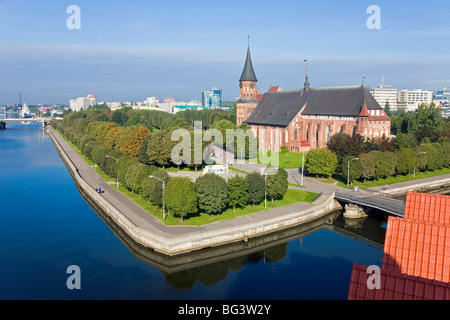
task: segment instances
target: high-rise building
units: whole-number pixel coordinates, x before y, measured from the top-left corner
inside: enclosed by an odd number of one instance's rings
[[[404,110],[410,112],[417,110],[418,106],[423,103],[430,104],[433,102],[433,98],[434,92],[432,91],[423,90],[419,89],[410,91],[410,90],[405,89],[400,91],[398,96],[397,107],[398,110]]]
[[[84,110],[92,106],[96,105],[96,100],[93,94],[88,94],[87,97],[80,97],[75,99],[71,99],[70,102],[70,109],[74,112]]]
[[[217,109],[222,108],[222,89],[218,87],[214,87],[209,91],[203,91],[202,94],[202,105],[207,109]]]
[[[389,103],[389,108],[392,109],[397,109],[397,99],[398,91],[390,86],[387,86],[383,85],[376,88],[373,88],[369,90],[372,95],[378,103],[382,108],[385,108],[387,103]]]

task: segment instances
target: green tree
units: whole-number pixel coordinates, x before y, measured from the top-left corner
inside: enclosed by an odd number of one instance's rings
[[[441,143],[442,145],[442,149],[444,161],[443,163],[444,167],[450,167],[450,142],[447,142],[445,141]]]
[[[327,149],[318,149],[308,152],[305,158],[305,169],[311,174],[319,175],[329,177],[334,173],[338,165],[337,155],[331,151]]]
[[[226,207],[228,203],[228,199],[227,186],[226,181],[221,177],[217,175],[213,174],[205,174],[197,179],[195,183],[198,197],[199,208],[204,211],[208,213],[209,215],[221,213]]]
[[[126,186],[126,180],[127,174],[129,167],[133,165],[138,163],[138,161],[128,156],[124,155],[119,160],[117,167],[117,173],[119,181],[123,186]]]
[[[353,156],[348,156],[343,159],[342,166],[342,173],[344,177],[349,178],[349,183],[351,183],[355,180],[359,179],[361,177],[363,168],[362,162],[360,160],[356,160],[349,162],[351,160],[356,158]],[[347,169],[350,168],[350,170]]]
[[[183,222],[183,218],[190,214],[194,214],[198,212],[198,198],[195,184],[186,177],[174,177],[170,179],[166,188],[165,195],[166,206],[168,210],[169,214],[171,213],[177,216],[181,217],[181,222]]]
[[[276,174],[269,174],[265,177],[266,179],[266,188],[267,196],[271,199],[272,205],[275,199],[279,199],[283,198],[286,193],[288,189],[288,173],[284,169],[278,168]]]
[[[147,155],[150,163],[153,164],[164,167],[170,163],[172,149],[174,144],[172,143],[171,138],[169,133],[165,131],[158,131],[158,132],[150,134],[147,143]]]
[[[417,160],[415,152],[412,148],[405,148],[395,152],[397,157],[397,161],[396,172],[400,175],[407,175],[413,172],[414,170],[417,166]]]
[[[367,180],[373,179],[375,175],[375,162],[373,156],[367,153],[364,153],[359,156],[362,167],[361,170],[361,177],[359,178],[362,178],[364,183]]]
[[[142,181],[155,171],[157,168],[154,166],[148,166],[141,163],[135,163],[128,168],[125,180],[127,188],[133,192],[139,194],[141,193]]]
[[[227,185],[229,205],[233,207],[233,211],[236,212],[236,207],[244,207],[247,205],[249,197],[248,192],[248,184],[245,178],[237,175],[227,181]]]
[[[377,181],[378,179],[387,178],[389,175],[389,171],[388,164],[385,157],[384,152],[374,150],[369,152],[373,157],[375,162],[375,175],[374,177]]]
[[[165,184],[167,186],[170,178],[166,171],[162,169],[159,169],[151,174],[153,176],[158,178],[151,178],[147,177],[142,181],[142,185],[141,187],[142,191],[141,195],[150,202],[154,205],[161,207],[163,203],[163,191],[162,182],[158,179],[161,179]]]
[[[261,174],[257,172],[252,172],[254,173],[249,173],[246,177],[246,178],[248,185],[248,191],[249,199],[248,201],[253,204],[253,207],[255,207],[255,204],[258,204],[264,200],[265,190],[265,183],[264,178]]]

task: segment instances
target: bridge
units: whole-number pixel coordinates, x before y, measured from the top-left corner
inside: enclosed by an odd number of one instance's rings
[[[405,205],[404,201],[391,198],[366,191],[352,192],[340,191],[335,192],[335,199],[340,202],[351,204],[354,204],[361,207],[366,207],[381,210],[389,214],[400,217],[404,217]]]
[[[51,121],[52,118],[44,118],[41,117],[37,118],[14,118],[0,119],[0,129],[6,129],[6,123],[17,122],[27,122],[42,123],[44,127],[45,126],[47,122]]]

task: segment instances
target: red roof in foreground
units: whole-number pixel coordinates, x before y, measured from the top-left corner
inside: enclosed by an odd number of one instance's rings
[[[450,225],[449,221],[450,215],[450,196],[415,193],[408,193],[405,208],[405,218],[389,217],[385,239],[383,258],[381,270],[382,280],[381,289],[370,290],[367,285],[368,274],[363,274],[367,267],[355,265],[353,269],[348,298],[353,299],[380,299],[384,300],[397,299],[405,300],[416,299],[450,300]]]
[[[395,217],[389,217],[384,248],[382,269],[388,270],[439,281],[450,282],[450,227],[442,224],[434,224]]]
[[[448,283],[422,278],[381,269],[380,282],[380,289],[369,289],[367,283],[372,274],[367,272],[368,267],[355,264],[352,271],[348,296],[348,300],[450,300],[450,284]]]
[[[407,219],[411,219],[416,220],[425,221],[433,223],[450,224],[450,196],[420,193],[410,192],[407,196],[405,208],[405,213],[404,217]]]

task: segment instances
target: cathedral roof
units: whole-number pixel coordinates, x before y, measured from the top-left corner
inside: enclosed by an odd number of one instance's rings
[[[239,81],[257,81],[257,80],[253,67],[250,54],[250,48],[248,48],[247,55],[247,56],[244,67],[241,77]]]
[[[275,92],[269,92],[265,94],[258,105],[253,112],[244,122],[248,124],[262,125],[287,127],[303,108],[302,115],[313,116],[328,116],[351,117],[358,117],[364,104],[366,104],[368,110],[383,110],[367,89],[361,85],[355,86],[327,87]]]

